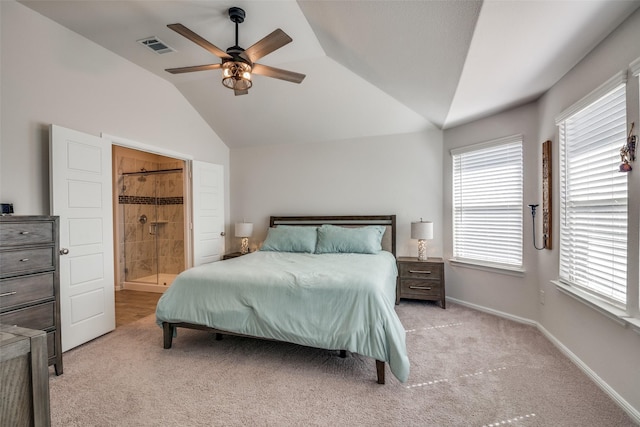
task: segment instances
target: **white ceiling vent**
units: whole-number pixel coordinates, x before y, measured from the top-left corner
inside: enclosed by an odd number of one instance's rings
[[[149,37],[149,38],[138,40],[138,42],[145,46],[154,52],[158,54],[163,54],[171,52],[175,52],[175,50],[167,45],[156,37]]]

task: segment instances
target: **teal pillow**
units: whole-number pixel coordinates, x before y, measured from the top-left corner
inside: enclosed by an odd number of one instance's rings
[[[368,226],[348,228],[325,224],[318,228],[317,233],[317,243],[315,252],[319,254],[326,253],[353,253],[376,254],[382,250],[381,241],[385,231],[385,226]]]
[[[265,251],[292,252],[313,253],[316,247],[317,235],[317,227],[307,226],[289,226],[281,225],[273,228],[269,228],[267,236],[260,250]]]

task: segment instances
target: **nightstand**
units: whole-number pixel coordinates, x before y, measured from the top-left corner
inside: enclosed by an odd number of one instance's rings
[[[224,254],[222,259],[225,260],[242,256],[243,254],[240,252],[231,252],[233,253]]]
[[[414,257],[397,257],[398,273],[396,295],[396,304],[398,304],[401,298],[411,299],[439,301],[442,308],[446,309],[445,290],[444,261],[440,258],[430,258],[425,261],[420,261]]]

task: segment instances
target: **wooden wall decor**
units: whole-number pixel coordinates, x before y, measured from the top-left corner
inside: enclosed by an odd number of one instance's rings
[[[542,213],[543,247],[546,249],[552,249],[552,173],[551,150],[551,141],[547,140],[542,145]]]

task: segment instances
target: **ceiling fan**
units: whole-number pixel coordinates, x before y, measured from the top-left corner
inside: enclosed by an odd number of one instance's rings
[[[283,30],[277,29],[245,50],[238,45],[238,25],[244,21],[245,11],[238,7],[231,7],[228,11],[230,20],[236,24],[235,37],[235,45],[223,51],[211,43],[179,23],[167,25],[171,29],[197,44],[221,59],[221,63],[166,69],[166,71],[175,74],[199,71],[219,69],[223,69],[223,77],[222,82],[225,87],[233,89],[236,96],[247,94],[252,85],[252,73],[296,83],[301,83],[306,75],[298,73],[264,65],[254,62],[293,41]]]

